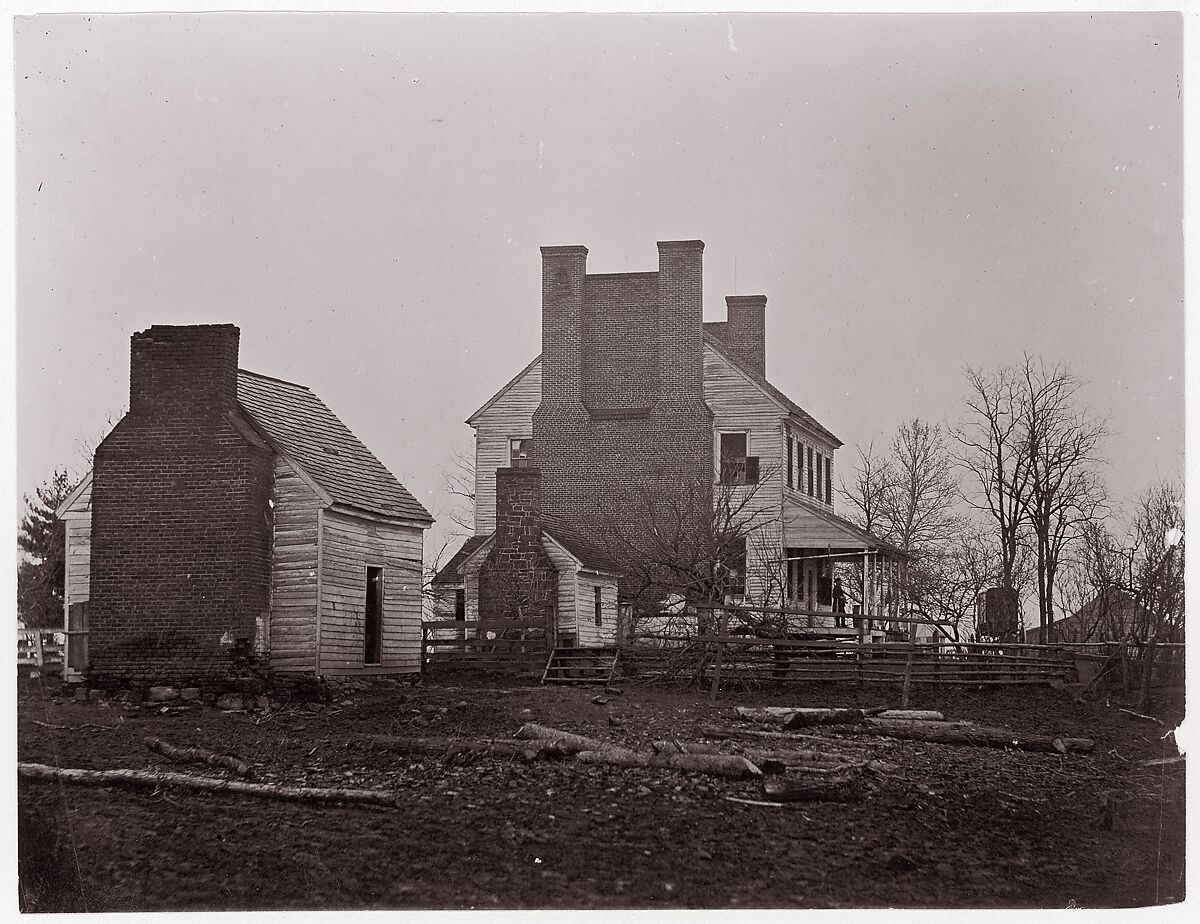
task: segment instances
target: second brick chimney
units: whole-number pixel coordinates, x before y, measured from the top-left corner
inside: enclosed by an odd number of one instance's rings
[[[726,296],[727,320],[723,330],[723,341],[736,358],[759,376],[765,378],[765,313],[767,299],[765,295]]]

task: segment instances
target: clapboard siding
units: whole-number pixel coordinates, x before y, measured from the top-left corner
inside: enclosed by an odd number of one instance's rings
[[[64,517],[66,533],[66,554],[64,584],[65,605],[89,601],[90,594],[91,516],[89,512],[82,515],[75,515]]]
[[[568,632],[576,632],[577,620],[576,606],[577,596],[577,576],[578,564],[574,557],[570,555],[552,539],[543,538],[542,546],[550,559],[556,571],[557,591],[557,624],[556,628],[559,633]]]
[[[474,419],[476,438],[475,529],[477,536],[491,533],[495,528],[495,472],[497,468],[506,467],[510,464],[510,439],[530,437],[532,433],[532,417],[541,401],[541,362],[534,363],[489,407]]]
[[[65,558],[64,581],[64,628],[67,624],[69,608],[72,604],[88,602],[90,598],[91,530],[91,479],[88,475],[79,494],[62,514],[64,524]]]
[[[381,523],[329,510],[323,516],[320,617],[320,673],[381,673],[420,670],[421,574],[422,532],[420,528]],[[381,663],[377,665],[365,665],[366,570],[368,566],[384,568],[382,643]]]
[[[757,486],[727,487],[719,490],[731,492],[729,500],[751,531],[747,541],[747,594],[753,599],[764,600],[778,580],[782,567],[778,560],[782,554],[781,531],[783,489],[786,454],[784,443],[784,413],[778,404],[764,393],[755,383],[736,370],[714,350],[706,346],[704,351],[706,400],[714,414],[714,459],[719,462],[720,431],[746,431],[748,435],[748,454],[759,458],[760,480]]]
[[[586,572],[580,572],[576,579],[578,590],[578,643],[580,647],[610,646],[615,643],[618,613],[617,588],[614,582]],[[601,590],[601,627],[595,626],[595,589],[598,585]]]
[[[274,524],[271,581],[271,615],[267,637],[272,668],[282,670],[316,672],[317,610],[317,525],[321,500],[283,457],[276,457],[274,464]]]

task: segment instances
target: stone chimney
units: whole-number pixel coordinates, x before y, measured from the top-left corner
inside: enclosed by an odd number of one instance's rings
[[[502,555],[527,556],[541,550],[541,534],[540,515],[541,511],[540,472],[538,468],[524,467],[505,467],[496,470],[496,547]]]
[[[152,418],[225,412],[234,409],[237,399],[237,375],[240,332],[233,324],[183,326],[156,325],[131,336],[130,395],[130,411],[135,416]]]
[[[765,378],[765,313],[767,299],[765,295],[726,296],[727,322],[722,333],[722,339],[736,358],[759,376]]]
[[[510,467],[496,470],[496,520],[495,541],[479,572],[479,604],[483,618],[548,618],[553,614],[557,597],[557,578],[554,566],[542,547],[540,471],[536,468]]]

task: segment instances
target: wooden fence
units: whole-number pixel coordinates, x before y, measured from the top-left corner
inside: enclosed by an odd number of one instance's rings
[[[17,638],[17,669],[61,671],[64,658],[64,644],[60,632],[34,629],[18,629]]]
[[[527,620],[495,619],[471,621],[449,620],[427,621],[422,624],[422,664],[424,670],[468,670],[513,673],[541,673],[545,667],[549,652],[545,618]]]
[[[888,683],[1001,686],[1073,680],[1074,655],[1058,646],[984,643],[922,643],[900,642],[871,643],[848,640],[767,639],[731,635],[660,636],[638,637],[621,653],[624,673],[648,679],[706,680],[715,683],[846,681]]]

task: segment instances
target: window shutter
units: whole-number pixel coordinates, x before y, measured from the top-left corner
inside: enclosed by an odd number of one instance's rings
[[[787,486],[789,489],[793,488],[793,454],[794,442],[792,437],[788,434],[787,441]]]
[[[807,447],[807,494],[812,497],[814,493],[813,464],[813,448],[810,446]]]
[[[832,506],[832,456],[826,458],[825,474],[826,472],[826,502]]]

